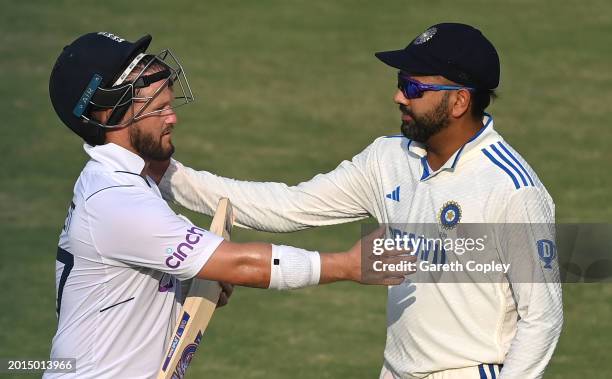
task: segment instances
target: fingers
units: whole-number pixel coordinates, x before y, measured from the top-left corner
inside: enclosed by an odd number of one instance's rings
[[[386,255],[379,258],[383,265],[384,264],[397,266],[401,266],[402,262],[411,263],[416,262],[417,258],[416,256],[403,253],[405,254],[399,255],[389,255],[391,256]]]
[[[222,290],[220,294],[219,299],[217,303],[217,308],[227,305],[229,301],[229,298],[233,292],[234,288],[232,284],[223,282],[219,282],[219,286],[220,285]]]
[[[417,256],[412,254],[414,250],[412,243],[397,237],[387,237],[387,226],[381,226],[361,239],[348,251],[349,261],[353,263],[351,270],[356,273],[351,276],[352,280],[365,284],[397,285],[403,282],[405,277],[416,272],[417,264]]]
[[[401,250],[403,249],[385,249],[382,253],[376,254],[372,252],[366,251],[364,253],[364,258],[371,261],[375,261],[382,260],[385,264],[388,259],[401,257],[403,259],[409,261],[415,261],[417,260],[416,256],[412,254],[412,249]]]
[[[386,249],[383,254],[380,255],[383,256],[388,256],[386,257],[395,256],[393,257],[400,256],[409,255],[414,257],[411,253],[413,250],[409,248],[405,249]],[[416,261],[416,256],[415,259]]]
[[[227,296],[224,292],[221,292],[219,299],[216,306],[217,308],[222,307],[228,304],[229,300]]]
[[[402,283],[405,276],[415,272],[417,257],[411,254],[412,250],[412,246],[398,243],[395,239],[390,238],[386,238],[387,230],[387,226],[381,226],[361,239],[350,251],[353,259],[361,261],[355,266],[359,272],[357,281],[366,284],[373,284],[394,285]]]
[[[234,288],[234,287],[232,284],[223,282],[221,282],[219,283],[222,289],[222,292],[226,294],[228,298],[232,295]]]
[[[363,237],[354,244],[350,251],[357,255],[361,254],[362,250],[372,252],[374,247],[374,241],[383,238],[385,234],[386,228],[382,227],[379,227],[371,233]]]
[[[384,238],[386,233],[386,228],[384,227],[380,227],[376,229],[371,233],[360,239],[361,240],[356,243],[363,247],[369,249],[367,250],[371,250],[373,249],[375,240],[380,240]]]
[[[409,253],[413,250],[411,245],[399,242],[392,238],[388,238],[386,233],[387,231],[387,227],[383,226],[378,228],[360,240],[361,244],[362,254],[372,259],[377,259],[378,256],[385,255],[400,255]]]
[[[385,236],[386,232],[386,228],[385,226],[381,226],[376,229],[365,237],[362,239],[367,240],[373,240],[378,238],[382,238]]]
[[[416,271],[416,263],[417,257],[403,252],[401,255],[388,255],[384,254],[376,257],[378,259],[368,261],[363,268],[361,283],[371,284],[394,285],[400,284],[404,280],[405,276],[412,274]]]
[[[379,283],[376,284],[378,284],[390,286],[393,285],[399,285],[403,283],[406,279],[406,278],[402,276],[403,277],[391,277],[384,279]]]

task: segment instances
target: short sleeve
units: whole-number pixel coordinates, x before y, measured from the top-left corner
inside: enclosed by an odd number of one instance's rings
[[[89,219],[91,236],[97,250],[103,259],[116,261],[133,266],[154,269],[176,276],[180,280],[187,280],[192,278],[199,272],[222,241],[223,238],[193,224],[173,212],[163,199],[138,187],[124,187],[105,190],[89,198],[86,203],[86,207]]]

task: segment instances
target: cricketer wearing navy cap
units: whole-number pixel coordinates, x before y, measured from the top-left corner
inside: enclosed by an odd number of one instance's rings
[[[440,75],[458,84],[473,88],[491,90],[498,87],[500,76],[500,64],[497,52],[491,42],[477,29],[468,25],[456,23],[441,23],[432,26],[413,40],[405,49],[380,52],[375,54],[380,60],[391,66],[412,74],[429,75]]]
[[[445,23],[427,28],[404,49],[375,54],[382,61],[399,70],[394,102],[400,106],[402,134],[378,138],[350,160],[344,161],[335,169],[294,186],[272,182],[258,183],[224,178],[205,171],[196,171],[174,160],[154,164],[163,196],[196,211],[211,214],[219,198],[231,197],[237,224],[270,232],[285,232],[364,219],[371,216],[381,223],[394,225],[394,233],[421,235],[417,228],[433,227],[432,238],[445,238],[465,230],[466,224],[513,225],[518,223],[528,230],[510,235],[504,228],[495,229],[487,238],[495,242],[490,251],[510,266],[498,282],[474,282],[461,279],[461,272],[444,272],[445,282],[427,280],[429,272],[418,271],[410,278],[415,282],[389,287],[387,302],[387,335],[381,379],[414,378],[441,379],[525,379],[540,378],[553,353],[562,325],[562,300],[557,263],[548,266],[538,258],[538,245],[554,245],[554,204],[546,189],[526,160],[495,130],[492,116],[484,112],[499,81],[500,63],[494,47],[478,30],[468,25]],[[443,265],[448,254],[420,250],[419,264]],[[544,275],[543,280],[522,280],[524,271]]]
[[[488,39],[477,29],[469,25],[457,23],[441,23],[432,26],[416,37],[405,49],[379,52],[374,55],[389,66],[399,69],[398,78],[398,86],[406,99],[418,99],[423,97],[423,91],[468,90],[463,92],[457,92],[460,99],[471,103],[468,114],[472,114],[472,133],[479,129],[485,109],[496,96],[495,89],[499,86],[500,74],[500,63],[496,49]],[[415,114],[409,105],[396,100],[400,105],[400,109],[405,116],[402,123],[402,132],[407,137],[420,142],[425,143],[448,124],[439,118],[440,112],[427,119]],[[449,100],[450,92],[444,92],[443,102]],[[419,109],[419,103],[414,107]]]

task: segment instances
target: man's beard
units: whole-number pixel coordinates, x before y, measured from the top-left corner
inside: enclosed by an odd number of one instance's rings
[[[132,145],[143,159],[148,160],[154,160],[163,161],[169,159],[173,154],[175,149],[172,143],[170,142],[169,147],[165,149],[163,148],[161,139],[164,134],[161,134],[158,140],[155,140],[152,135],[143,133],[139,128],[132,126],[129,130],[130,141]],[[171,129],[171,126],[167,127]]]
[[[439,104],[431,111],[421,116],[418,116],[412,113],[405,105],[401,104],[400,109],[403,114],[409,115],[412,119],[411,121],[406,121],[402,120],[401,131],[403,135],[412,140],[422,143],[426,143],[429,139],[431,137],[438,133],[449,125],[449,116],[448,111],[449,95],[447,91]]]

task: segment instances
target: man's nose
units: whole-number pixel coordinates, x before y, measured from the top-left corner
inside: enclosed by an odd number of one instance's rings
[[[169,109],[165,112],[165,122],[169,124],[175,124],[178,122],[178,118],[176,113],[173,108]]]
[[[410,101],[405,96],[402,91],[398,89],[395,94],[393,99],[395,103],[399,104],[408,105],[409,105]]]

